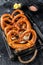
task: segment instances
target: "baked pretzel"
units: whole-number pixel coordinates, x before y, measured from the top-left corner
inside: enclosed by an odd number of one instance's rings
[[[23,17],[23,21],[22,18],[21,18],[16,22],[18,23],[16,23],[19,28],[22,29],[27,30],[31,29],[31,25],[29,21],[30,20],[28,20],[24,18]]]
[[[26,16],[24,15],[23,11],[22,11],[18,9],[19,10],[15,10],[11,15],[9,14],[5,14],[1,16],[1,27],[4,32],[6,36],[6,40],[7,40],[9,46],[13,49],[15,49],[16,53],[17,52],[31,48],[33,48],[37,39],[37,37],[36,33],[32,28],[30,23]],[[28,61],[23,61],[21,57],[22,56],[18,56],[19,61],[23,63],[28,63],[32,61],[33,61],[37,54],[37,49],[36,49],[33,57],[27,60]],[[16,14],[16,15],[15,16],[15,14]]]
[[[4,30],[6,26],[14,24],[11,22],[12,21],[7,18],[4,18],[1,22],[1,26],[3,30]]]
[[[23,18],[27,19],[27,17],[26,16],[22,14],[20,14],[16,15],[13,19],[12,22],[15,23],[21,18],[23,19]]]
[[[1,20],[1,26],[4,31],[6,36],[8,37],[6,38],[10,47],[17,50],[22,49],[20,50],[25,50],[25,49],[33,47],[36,41],[37,36],[35,31],[33,30],[32,29],[31,25],[29,21],[22,11],[20,10],[15,10],[12,14],[12,15],[8,14],[2,15]],[[17,11],[18,12],[21,14],[17,14],[15,17],[14,15]],[[32,39],[30,41],[29,39],[32,32]],[[26,36],[26,34],[29,34],[27,36],[27,40],[25,37],[25,39],[22,37]],[[14,38],[12,38],[13,35]],[[21,44],[22,41],[23,44]],[[14,16],[14,18],[12,17]],[[24,42],[23,43],[23,41],[24,41]],[[25,44],[24,45],[24,43],[25,43]]]
[[[32,28],[30,22],[24,18],[23,17],[23,21],[22,18],[20,18],[17,22],[16,24],[19,28],[19,34],[20,36],[23,32]],[[28,37],[29,39],[30,36],[30,32]]]
[[[5,18],[7,18],[11,20],[12,18],[13,17],[9,14],[3,14],[1,17],[1,21]]]
[[[26,23],[28,29],[28,27],[31,28],[31,24],[29,22],[26,16],[22,14],[19,14],[15,16],[12,21],[16,27],[18,26],[21,29],[18,25],[19,22],[22,22],[22,21]],[[26,20],[26,21],[25,20]],[[24,26],[24,25],[23,26]],[[28,26],[29,25],[29,26]]]
[[[21,10],[17,9],[18,10],[14,10],[12,14],[12,18],[13,17],[17,14],[16,13],[20,14],[24,14],[25,13]]]
[[[10,30],[14,30],[18,32],[19,30],[19,28],[15,26],[8,25],[4,30],[5,34],[7,35],[7,34]]]
[[[18,26],[19,29],[22,29],[17,25],[21,21],[22,22],[22,20],[24,20],[23,22],[25,22],[27,24],[27,27],[31,28],[31,24],[30,23],[28,23],[29,21],[27,22],[28,19],[27,18],[25,15],[22,14],[19,14],[14,17],[12,21],[14,23],[14,26],[16,26],[17,27]],[[19,18],[21,18],[19,19]],[[19,22],[17,23],[17,22]],[[25,20],[26,20],[26,21]],[[26,22],[27,22],[27,23]],[[29,25],[29,26],[28,26]]]
[[[17,43],[19,36],[17,32],[18,31],[12,30],[10,30],[7,35],[8,44],[9,43],[10,43],[14,41],[16,43]]]
[[[17,50],[20,51],[18,50],[23,50],[33,47],[36,41],[37,37],[36,32],[34,30],[30,29],[29,31],[25,31],[19,38],[18,40],[19,40],[17,44],[14,40],[13,42],[11,38],[12,36],[10,35],[14,34],[15,31],[13,30],[11,31],[7,34],[7,38],[9,43],[8,43],[11,48],[12,46],[12,48]],[[27,34],[28,33],[32,33],[32,39],[27,41],[27,43],[23,44],[19,44],[22,40],[26,33]]]
[[[9,14],[5,14],[1,16],[1,26],[3,30],[4,30],[7,25],[9,25],[13,24],[11,20],[12,20],[12,16]]]

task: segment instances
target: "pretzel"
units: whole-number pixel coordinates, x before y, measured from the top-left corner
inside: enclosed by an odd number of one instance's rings
[[[30,48],[34,46],[35,43],[37,38],[36,32],[34,30],[33,31],[31,25],[28,19],[27,18],[21,10],[16,10],[12,13],[12,15],[9,14],[2,15],[2,17],[1,17],[1,26],[5,33],[5,34],[7,36],[7,41],[10,47],[17,50],[21,49],[21,50],[24,50]],[[30,41],[29,39],[32,32],[32,39]],[[15,16],[14,15],[16,12],[19,12],[20,14],[18,14]],[[25,39],[23,37],[26,36],[26,34],[28,34],[27,39],[26,38]],[[14,38],[12,38],[12,34]],[[23,44],[21,44],[21,41]],[[12,38],[12,39],[11,38]]]
[[[12,18],[13,17],[9,14],[4,14],[1,16],[1,20],[2,22],[4,18],[7,18],[11,20]]]
[[[14,23],[14,26],[18,27],[19,29],[22,29],[18,26],[18,23],[21,21],[22,22],[22,20],[24,20],[23,22],[25,22],[27,24],[27,28],[31,28],[31,25],[28,20],[27,17],[24,15],[23,14],[19,14],[17,15],[13,18],[12,22]],[[27,20],[25,21],[25,20]],[[20,17],[21,17],[21,18]],[[20,18],[20,19],[19,18]],[[17,20],[17,21],[16,21]],[[27,23],[26,22],[27,22]],[[29,26],[28,25],[29,25]]]
[[[7,37],[8,43],[13,42],[13,41],[16,42],[18,41],[19,36],[17,32],[18,31],[12,30],[11,29],[9,33],[8,31]]]
[[[12,25],[11,19],[10,21],[8,18],[6,18],[1,21],[1,26],[3,30],[4,30],[6,26],[11,25]]]
[[[11,48],[14,49],[16,52],[22,51],[22,50],[30,49],[30,48],[33,48],[36,42],[37,39],[37,35],[36,32],[32,29],[32,27],[28,19],[27,18],[24,14],[23,11],[20,10],[19,9],[14,11],[11,15],[10,14],[4,14],[1,16],[1,28],[2,28],[2,30],[4,31],[6,38],[6,40],[8,42],[8,44]],[[36,54],[37,54],[37,49],[36,49],[33,57],[25,61],[22,60],[21,56],[18,56],[19,61],[23,63],[28,63],[34,60],[34,58],[36,57]],[[16,13],[17,13],[17,14]],[[16,14],[16,15],[15,14]]]
[[[24,18],[23,17],[23,21],[22,18],[20,18],[17,22],[16,24],[19,28],[19,34],[20,36],[23,32],[32,28],[30,22]],[[29,32],[29,36],[30,38],[30,34]]]
[[[19,28],[20,26],[20,29],[28,30],[32,28],[30,23],[28,19],[27,21],[24,17],[22,21],[22,19],[21,17],[17,22],[18,23],[16,23]]]
[[[11,33],[12,32],[14,35],[14,31],[11,31],[8,33],[7,38],[9,41],[9,43],[8,43],[10,47],[12,47],[14,49],[19,50],[17,51],[22,50],[23,50],[33,47],[36,41],[37,37],[36,32],[34,30],[30,29],[29,31],[25,31],[19,38],[18,40],[19,40],[17,44],[16,42],[11,40],[11,36],[12,38]],[[32,33],[32,39],[31,40],[27,40],[29,41],[25,44],[19,44],[19,41],[20,43],[25,35],[25,34],[29,33]]]
[[[18,10],[13,11],[12,16],[13,18],[15,15],[15,13],[22,14],[24,14],[22,10],[16,9]]]
[[[10,30],[14,30],[18,32],[19,28],[15,26],[8,25],[4,30],[5,34],[7,35],[7,34]]]
[[[21,18],[23,19],[23,18],[27,19],[27,17],[26,16],[22,14],[20,14],[16,15],[13,19],[12,22],[15,23]]]
[[[6,26],[12,24],[12,20],[11,22],[12,18],[13,17],[9,14],[3,14],[1,17],[1,26],[3,30],[4,30]]]

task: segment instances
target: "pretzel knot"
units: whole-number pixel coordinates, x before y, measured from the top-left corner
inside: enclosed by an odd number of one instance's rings
[[[14,11],[13,10],[12,17],[13,17],[17,15],[18,14],[24,14],[24,12],[18,9]]]
[[[6,36],[6,39],[10,47],[18,51],[20,50],[24,50],[30,48],[34,46],[37,38],[36,32],[33,30],[29,20],[27,18],[24,14],[24,12],[20,10],[16,10],[11,14],[3,14],[1,17],[1,27],[4,32]],[[15,14],[16,14],[16,15],[15,16]]]
[[[1,17],[1,26],[3,30],[4,30],[6,26],[11,25],[12,25],[12,21],[10,20],[12,20],[12,16],[9,14],[3,14]]]
[[[9,46],[10,46],[14,49],[18,50],[16,51],[24,50],[30,48],[34,46],[37,38],[36,32],[32,29],[31,29],[27,31],[26,31],[20,36],[17,34],[18,33],[13,30],[12,30],[7,34],[7,38],[9,41],[8,40]],[[29,33],[33,34],[32,35],[31,39],[29,41]],[[12,37],[12,35],[13,35],[13,36]],[[16,39],[16,37],[17,37],[17,38]],[[22,43],[22,44],[21,45],[21,43]]]

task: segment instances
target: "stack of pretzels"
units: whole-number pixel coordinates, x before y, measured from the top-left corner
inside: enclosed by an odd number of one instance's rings
[[[2,15],[1,18],[1,27],[4,32],[6,36],[6,41],[7,39],[8,44],[11,48],[16,50],[17,51],[25,50],[26,49],[30,48],[34,46],[37,38],[37,35],[35,31],[33,30],[29,20],[28,20],[26,16],[25,16],[23,11],[18,9],[19,10],[14,10],[12,14],[7,14],[7,13]]]

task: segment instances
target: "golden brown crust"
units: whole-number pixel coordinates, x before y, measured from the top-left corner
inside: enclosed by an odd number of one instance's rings
[[[1,26],[3,30],[4,30],[6,26],[13,24],[11,20],[12,20],[12,16],[9,14],[3,14],[1,17]]]
[[[17,24],[18,27],[18,23],[20,25],[21,24],[22,25],[24,24],[27,25],[21,28],[24,29],[26,28],[26,30],[28,30],[32,28],[30,23],[29,20],[28,20],[24,18],[23,17],[23,21],[22,18],[18,20],[16,24]]]
[[[12,21],[13,23],[17,22],[20,18],[24,18],[27,19],[27,17],[26,16],[22,14],[19,14],[15,16]],[[16,22],[16,20],[17,20],[17,21]]]
[[[10,20],[7,18],[3,19],[1,22],[1,26],[4,31],[5,27],[12,24],[11,20]]]
[[[14,49],[19,50],[17,51],[22,50],[24,50],[30,48],[34,46],[37,38],[36,32],[34,30],[30,29],[29,31],[25,31],[19,38],[18,41],[19,41],[17,44],[16,42],[11,40],[11,33],[12,31],[13,35],[15,31],[13,30],[8,33],[7,37],[9,41],[8,41],[9,43],[8,42],[9,46],[10,46]],[[32,33],[32,39],[30,40],[28,40],[28,42],[24,44],[20,44],[19,42],[21,41],[22,41],[23,37],[26,36],[24,35],[28,33]],[[10,39],[10,40],[9,40],[9,39]]]
[[[16,10],[11,14],[13,15],[8,14],[6,14],[2,15],[1,20],[1,26],[3,30],[5,33],[8,44],[11,48],[18,50],[16,51],[23,50],[30,48],[34,46],[37,38],[36,32],[32,29],[30,22],[21,10]],[[23,39],[24,41],[23,37],[27,34],[29,34],[28,37],[30,38],[31,33],[32,35],[32,39],[31,40],[27,39],[29,40],[25,40],[25,44],[23,43],[24,44],[20,43]],[[21,14],[17,14],[15,17],[14,15],[17,11],[18,12]],[[27,41],[27,42],[26,43],[26,41]]]
[[[18,10],[14,10],[12,14],[12,17],[14,17],[15,13],[24,14],[22,10],[16,9]]]
[[[1,16],[1,20],[3,20],[5,18],[9,18],[9,16],[12,20],[12,16],[9,14],[4,14]]]

